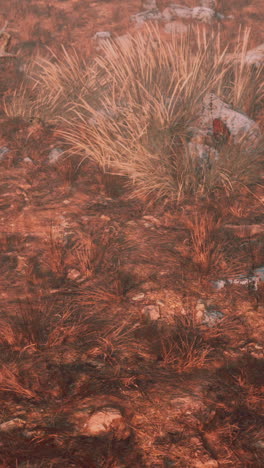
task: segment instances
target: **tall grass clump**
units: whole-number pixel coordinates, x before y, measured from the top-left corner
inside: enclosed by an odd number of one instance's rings
[[[241,71],[235,61],[228,60],[227,48],[222,47],[219,33],[209,35],[200,29],[192,30],[186,35],[172,36],[170,42],[163,41],[156,26],[149,26],[147,34],[139,33],[123,43],[111,41],[106,41],[102,47],[104,52],[95,59],[97,69],[109,84],[101,95],[97,107],[93,107],[88,100],[82,97],[73,106],[73,118],[64,120],[65,128],[62,133],[70,146],[72,152],[81,153],[94,162],[106,173],[128,176],[131,197],[180,200],[187,194],[192,195],[198,192],[205,194],[219,188],[231,190],[234,188],[232,176],[234,172],[229,166],[226,170],[222,167],[202,168],[203,177],[197,177],[197,171],[200,172],[198,158],[194,158],[187,149],[192,126],[199,116],[203,97],[209,92],[214,92],[231,103],[238,105],[251,88],[261,81],[262,87],[264,80],[259,70],[253,85]],[[248,39],[247,31],[235,51],[235,56],[244,54]],[[246,167],[252,160],[252,155],[246,155]],[[233,153],[229,147],[228,154]]]
[[[249,31],[240,32],[237,44],[231,52],[222,43],[220,32],[208,32],[200,28],[190,28],[187,34],[173,36],[167,41],[162,39],[157,25],[150,25],[143,31],[130,36],[124,41],[106,40],[102,45],[100,54],[88,61],[80,57],[74,49],[70,53],[63,47],[61,58],[54,54],[49,58],[38,58],[32,66],[27,78],[32,95],[35,99],[32,113],[39,113],[59,124],[70,154],[77,154],[95,163],[103,173],[125,177],[130,198],[180,201],[187,195],[207,195],[219,189],[228,192],[236,190],[239,184],[254,183],[259,177],[259,160],[264,146],[254,146],[254,152],[237,148],[232,139],[220,149],[220,158],[202,166],[198,156],[191,154],[188,144],[193,136],[193,130],[198,128],[203,99],[209,93],[214,93],[237,110],[248,111],[254,118],[254,110],[263,100],[264,82],[263,67],[255,68],[247,65],[245,58],[248,47]],[[12,105],[5,103],[6,114],[15,114]],[[249,181],[247,175],[249,166],[251,167]],[[238,158],[241,164],[237,173]]]

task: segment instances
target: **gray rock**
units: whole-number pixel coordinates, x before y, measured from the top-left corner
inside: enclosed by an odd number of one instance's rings
[[[252,273],[250,273],[247,275],[240,275],[236,277],[232,278],[216,280],[212,284],[215,288],[219,290],[223,288],[228,285],[240,285],[250,287],[255,290],[257,290],[259,285],[259,283],[264,281],[264,267],[261,267],[254,269]]]

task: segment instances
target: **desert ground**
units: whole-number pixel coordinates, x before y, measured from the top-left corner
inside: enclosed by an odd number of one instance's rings
[[[262,0],[189,0],[172,3],[166,0],[1,0],[0,19],[0,438],[0,468],[264,468],[264,300],[264,218],[263,214],[264,94],[264,6]]]

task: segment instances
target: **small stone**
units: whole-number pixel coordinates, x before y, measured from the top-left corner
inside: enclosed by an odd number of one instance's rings
[[[118,409],[111,407],[105,407],[97,411],[96,411],[91,415],[88,407],[87,412],[85,409],[76,413],[73,417],[73,421],[75,424],[76,434],[81,435],[92,437],[103,436],[111,433],[119,440],[128,438],[130,434],[130,430],[127,425],[121,413]]]
[[[81,273],[76,269],[73,268],[69,270],[67,274],[67,278],[70,280],[74,281],[78,279],[81,275]]]
[[[11,432],[15,430],[24,428],[26,424],[26,422],[18,418],[13,418],[15,419],[0,424],[0,432]]]
[[[144,299],[145,295],[143,292],[141,292],[132,297],[132,300],[136,302],[140,301]]]
[[[26,157],[22,160],[26,163],[29,164],[33,164],[33,162],[31,158],[27,157]]]
[[[102,32],[97,32],[93,37],[94,40],[109,39],[111,39],[111,33],[108,31],[100,31]]]
[[[59,148],[53,148],[50,152],[48,156],[48,159],[51,164],[57,163],[63,153],[63,150]]]
[[[145,307],[144,306],[142,313],[143,311],[143,315],[149,320],[152,321],[156,321],[161,318],[160,314],[160,311],[159,306],[153,305],[149,305]]]

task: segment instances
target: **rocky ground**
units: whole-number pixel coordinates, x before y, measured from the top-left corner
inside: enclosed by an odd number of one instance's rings
[[[64,158],[67,145],[62,135],[63,124],[31,116],[15,101],[32,57],[47,56],[47,47],[56,54],[74,48],[87,60],[101,54],[101,46],[105,40],[136,33],[155,20],[164,41],[171,41],[171,33],[185,34],[190,25],[221,30],[227,44],[235,43],[241,27],[251,27],[247,60],[260,71],[264,58],[264,10],[261,0],[187,1],[179,6],[166,1],[108,0],[80,1],[2,0],[0,44],[0,172],[0,348],[0,398],[0,466],[4,468],[71,467],[99,468],[174,467],[185,468],[264,467],[263,397],[264,333],[263,298],[264,254],[263,188],[259,182],[241,186],[239,192],[227,196],[221,189],[213,196],[200,198],[186,197],[179,203],[130,196],[124,176],[104,173],[95,163],[77,153]],[[189,143],[192,152],[215,156],[220,146],[246,129],[253,130],[254,138],[261,138],[264,128],[263,97],[256,109],[247,108],[250,117],[221,105],[221,120],[216,110],[219,103],[213,94],[213,133],[209,138],[202,128],[207,118],[201,118],[201,128]],[[252,138],[246,145],[254,146]]]

